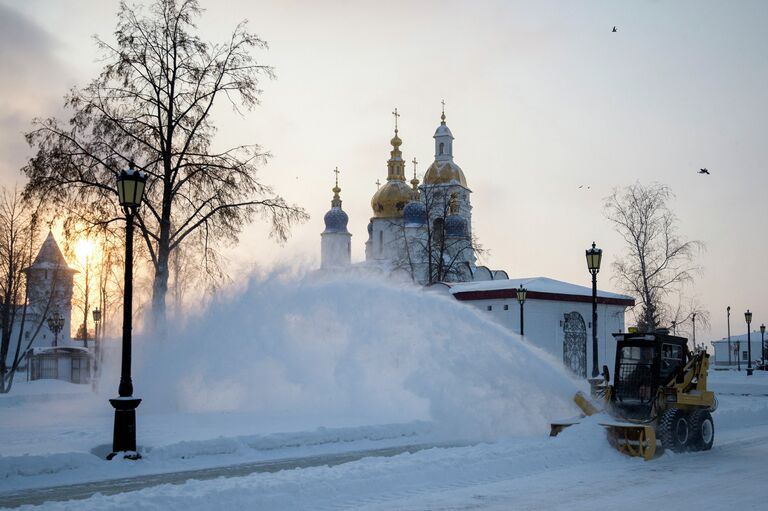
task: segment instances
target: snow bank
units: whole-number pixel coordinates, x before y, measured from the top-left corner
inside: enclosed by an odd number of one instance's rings
[[[552,417],[573,414],[571,398],[577,386],[558,362],[468,306],[415,287],[398,287],[373,278],[347,277],[343,279],[298,278],[275,275],[263,278],[252,277],[244,288],[220,298],[161,343],[148,336],[135,340],[135,394],[143,398],[142,413],[172,409],[199,413],[254,411],[265,419],[293,420],[298,428],[310,429],[323,424],[361,425],[429,420],[448,435],[487,438],[501,435],[543,433]]]
[[[72,452],[55,454],[44,456],[32,456],[0,457],[0,488],[4,487],[3,480],[21,476],[25,477],[57,474],[62,472],[102,465],[103,461],[95,456],[87,453]]]
[[[10,393],[4,394],[0,394],[0,408],[15,407],[21,406],[32,403],[42,403],[67,399],[73,397],[88,396],[92,391],[90,385],[76,384],[64,381],[51,379],[30,381],[29,382],[22,380],[26,375],[17,375]]]
[[[144,454],[154,460],[190,459],[199,457],[238,454],[267,454],[273,451],[287,451],[291,449],[299,449],[303,452],[309,452],[314,448],[331,446],[334,451],[343,450],[345,444],[352,444],[365,447],[371,446],[412,444],[424,441],[431,436],[431,426],[427,423],[417,423],[384,425],[350,428],[319,428],[311,432],[276,433],[265,435],[253,435],[233,437],[223,437],[211,440],[185,441],[146,450]]]
[[[761,396],[768,396],[768,371],[759,371],[755,370],[751,376],[748,376],[745,367],[740,371],[733,370],[721,371],[716,371],[710,370],[708,378],[708,387],[718,394],[744,395]]]

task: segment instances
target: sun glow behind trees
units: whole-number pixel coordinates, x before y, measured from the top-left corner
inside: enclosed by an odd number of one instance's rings
[[[88,238],[81,238],[74,243],[74,250],[78,263],[83,266],[87,266],[92,255],[96,252],[97,247],[94,241]]]

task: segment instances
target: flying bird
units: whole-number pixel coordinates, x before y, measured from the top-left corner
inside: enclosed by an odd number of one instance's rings
[[[698,172],[699,174],[703,174],[710,175],[710,173],[707,168],[701,168]]]
[[[612,30],[612,32],[615,32],[613,33],[617,32],[617,28],[615,25]]]

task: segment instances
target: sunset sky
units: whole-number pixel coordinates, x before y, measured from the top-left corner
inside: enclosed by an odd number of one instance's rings
[[[206,11],[198,23],[204,39],[222,41],[242,18],[271,48],[256,54],[258,61],[275,67],[277,79],[263,83],[262,105],[240,118],[223,101],[215,113],[219,147],[256,142],[274,155],[260,176],[288,200],[306,208],[313,218],[296,229],[285,247],[265,239],[266,226],[258,222],[243,233],[240,246],[230,249],[231,272],[288,261],[318,266],[322,217],[331,205],[334,167],[339,166],[342,203],[350,218],[354,260],[362,260],[376,179],[385,180],[393,126],[392,109],[399,108],[403,156],[408,162],[417,157],[419,178],[433,158],[433,136],[444,98],[448,123],[455,137],[454,154],[472,190],[473,230],[488,253],[482,263],[516,277],[545,276],[589,286],[584,251],[594,240],[605,252],[599,287],[619,291],[619,284],[611,280],[610,262],[625,249],[603,214],[602,200],[617,186],[658,181],[673,188],[681,235],[707,244],[698,261],[705,269],[689,292],[711,313],[712,330],[699,333],[699,339],[718,339],[726,334],[726,306],[732,306],[732,333],[745,332],[744,310],[754,311],[753,327],[768,321],[768,232],[767,171],[768,1],[563,1],[537,2],[485,1],[200,1]],[[25,183],[19,170],[30,154],[22,136],[34,116],[63,115],[61,98],[70,86],[86,84],[101,69],[91,36],[113,37],[117,0],[0,0],[0,181],[7,186]],[[699,167],[708,167],[711,176],[697,175]]]

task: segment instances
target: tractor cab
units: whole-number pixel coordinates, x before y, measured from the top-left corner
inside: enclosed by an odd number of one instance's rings
[[[655,333],[625,333],[613,334],[617,342],[613,389],[610,395],[611,404],[621,416],[631,419],[641,419],[649,417],[660,386],[666,386],[682,374],[691,355],[687,347],[687,339],[671,335],[662,330]]]

